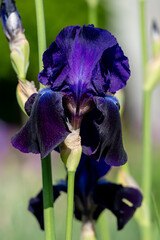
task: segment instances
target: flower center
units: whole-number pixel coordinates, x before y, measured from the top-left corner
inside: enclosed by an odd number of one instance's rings
[[[78,100],[77,101],[76,97],[72,94],[68,95],[65,95],[63,98],[63,105],[66,113],[65,113],[71,124],[74,130],[75,129],[79,129],[81,124],[82,119],[85,113],[89,112],[93,107],[94,106],[93,101],[91,96],[87,94],[85,94]]]

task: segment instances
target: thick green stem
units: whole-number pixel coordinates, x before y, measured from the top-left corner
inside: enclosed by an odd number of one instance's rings
[[[74,198],[74,183],[75,175],[75,171],[68,171],[68,184],[67,201],[67,217],[66,234],[66,240],[71,240],[72,238],[72,231],[73,215]]]
[[[146,219],[147,224],[143,226],[142,231],[142,239],[145,240],[150,240],[151,238],[151,221],[150,212],[151,192],[151,106],[150,108],[151,102],[151,92],[149,91],[144,90],[143,95],[143,164],[142,181],[142,186],[144,198],[144,200],[147,206],[148,212],[145,216],[149,219]]]
[[[144,202],[146,206],[145,222],[141,228],[142,234],[142,240],[150,240],[151,238],[151,226],[150,205],[151,183],[151,105],[150,107],[151,101],[151,90],[149,90],[145,89],[146,80],[144,77],[143,90],[143,160],[142,183],[142,187],[144,198]],[[143,71],[143,73],[145,73],[145,69],[148,61],[147,50],[147,42],[146,27],[145,6],[145,0],[140,0],[140,7],[141,29],[141,33],[142,49]]]
[[[37,27],[38,43],[39,60],[39,70],[41,71],[43,66],[42,59],[43,54],[46,49],[46,42],[45,25],[44,13],[43,4],[43,0],[35,0],[36,13],[37,23]],[[40,86],[40,88],[43,88],[44,87],[41,83]]]
[[[44,224],[45,228],[46,240],[54,240],[55,238],[54,225],[53,206],[53,196],[52,179],[51,160],[50,153],[47,157],[41,160],[42,164],[42,169],[43,187],[43,199],[44,217]]]
[[[110,236],[109,231],[107,218],[106,213],[104,210],[99,217],[97,222],[98,232],[100,236],[100,239],[103,240],[110,240]]]
[[[44,224],[45,228],[46,240],[55,240],[54,220],[53,205],[53,198],[52,177],[51,156],[51,154],[48,155],[48,156],[41,160],[42,170],[43,190],[43,198],[44,218]],[[35,0],[36,15],[37,23],[38,46],[39,64],[39,71],[43,70],[42,69],[42,57],[43,53],[46,49],[46,43],[45,24],[44,15],[43,4],[43,0]],[[40,84],[40,88],[43,88],[43,85]]]
[[[146,203],[149,205],[150,205],[151,187],[151,116],[151,111],[150,107],[151,103],[150,98],[151,100],[151,95],[150,91],[144,91],[143,108],[143,150],[144,148],[143,157],[144,162],[143,165],[143,183],[142,185],[144,193]]]

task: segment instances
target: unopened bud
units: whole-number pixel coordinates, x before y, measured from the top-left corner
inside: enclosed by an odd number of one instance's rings
[[[94,227],[92,222],[89,221],[85,223],[84,224],[82,227],[81,236],[80,240],[96,240],[96,237]]]
[[[81,157],[82,151],[81,142],[81,138],[79,135],[80,130],[79,129],[75,130],[74,131],[69,123],[68,124],[69,129],[71,132],[60,146],[60,155],[62,160],[66,167],[67,167],[68,171],[76,171],[77,168]]]
[[[160,32],[158,28],[157,24],[154,20],[153,22],[152,27],[152,38],[153,42],[152,45],[152,49],[153,57],[158,56],[156,55],[160,54]]]
[[[146,67],[145,76],[144,89],[148,91],[151,91],[157,84],[160,80],[160,52],[159,55],[158,55],[151,60]]]
[[[13,0],[2,0],[1,3],[1,16],[2,24],[5,35],[9,42],[16,39],[18,34],[21,32],[22,33],[23,33],[23,29],[21,19],[19,14],[15,5],[15,1]]]
[[[29,63],[29,44],[24,34],[24,32],[20,16],[17,9],[15,5],[15,1],[13,0],[2,0],[1,5],[1,17],[4,33],[9,42],[9,45],[11,52],[10,56],[13,67],[16,73],[20,79],[25,79]]]
[[[20,79],[17,87],[17,91],[16,96],[17,94],[17,100],[22,110],[25,112],[24,108],[25,104],[28,99],[32,94],[37,93],[37,91],[35,87],[34,82],[30,82],[28,81],[24,82],[21,80]]]

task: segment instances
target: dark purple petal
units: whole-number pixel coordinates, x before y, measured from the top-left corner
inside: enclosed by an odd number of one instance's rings
[[[97,109],[94,109],[85,115],[82,121],[81,128],[81,132],[83,152],[87,155],[91,155],[98,160],[103,157],[108,165],[115,166],[124,165],[127,160],[127,156],[124,150],[123,146],[122,137],[121,124],[119,112],[119,105],[118,100],[114,97],[110,95],[106,95],[106,98],[96,97],[93,98]]]
[[[37,220],[39,223],[42,230],[44,230],[44,222],[43,205],[43,194],[42,189],[39,194],[35,197],[30,199],[28,209],[37,219]],[[57,185],[53,186],[53,189],[54,203],[59,196],[61,191],[67,192],[67,185],[65,181],[59,181],[59,183]]]
[[[125,87],[127,81],[130,76],[130,72],[128,59],[124,54],[122,50],[118,44],[113,47],[106,50],[103,54],[101,60],[101,68],[102,72],[106,72],[105,68],[107,67],[109,71],[110,75],[109,87],[107,91],[114,93],[118,90],[124,87]]]
[[[73,92],[77,97],[81,97],[84,93],[91,92],[95,95],[99,95],[104,96],[105,92],[108,91],[114,92],[120,88],[124,87],[129,77],[130,72],[129,70],[128,59],[124,55],[117,42],[116,38],[110,34],[107,30],[96,28],[92,25],[86,26],[85,24],[83,27],[77,26],[72,26],[64,28],[59,34],[56,39],[46,51],[43,56],[44,69],[39,75],[39,81],[44,85],[48,84],[55,90]]]
[[[87,155],[91,155],[95,153],[100,145],[100,138],[98,130],[95,125],[95,121],[101,118],[102,114],[96,107],[89,112],[84,115],[83,118],[81,125],[80,132],[83,153]]]
[[[21,151],[26,153],[30,152],[35,153],[41,153],[41,157],[43,158],[46,156],[55,148],[66,138],[69,133],[69,131],[67,127],[66,122],[64,111],[62,104],[62,100],[63,94],[58,92],[55,92],[48,88],[49,89],[44,89],[39,92],[35,98],[34,103],[29,100],[26,104],[26,109],[29,109],[30,103],[32,107],[30,117],[22,129],[12,138],[12,142],[13,146]],[[33,100],[33,94],[30,99]]]
[[[89,156],[82,154],[82,155],[78,168],[76,172],[75,179],[75,195],[78,195],[81,200],[83,203],[84,205],[86,201],[87,203],[87,197],[89,194],[89,193],[93,187],[97,182],[99,178],[103,177],[110,169],[110,166],[106,164],[106,163],[103,158],[98,162],[94,159]]]
[[[33,94],[32,94],[26,102],[25,105],[25,110],[28,116],[30,116],[31,115],[32,107],[35,101],[38,96],[38,95],[39,94],[35,93]]]
[[[132,217],[137,208],[141,206],[142,199],[142,195],[139,190],[134,188],[128,187],[122,187],[122,185],[113,184],[108,182],[105,180],[100,180],[97,184],[94,189],[93,196],[94,203],[98,205],[98,207],[95,212],[94,217],[96,219],[97,219],[100,213],[106,208],[112,211],[115,215],[117,217],[118,227],[119,230],[123,228],[124,226]]]

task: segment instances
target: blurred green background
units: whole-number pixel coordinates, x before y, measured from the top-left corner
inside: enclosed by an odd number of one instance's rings
[[[17,103],[15,93],[17,83],[17,79],[10,62],[8,43],[0,26],[0,212],[1,216],[0,221],[0,239],[7,240],[12,240],[29,239],[40,240],[44,239],[44,234],[40,229],[35,219],[27,210],[28,203],[29,199],[37,194],[41,187],[41,169],[39,156],[31,154],[23,154],[12,148],[9,140],[26,120]],[[122,118],[124,145],[128,155],[130,172],[140,186],[141,185],[142,157],[141,106],[142,97],[131,97],[141,91],[142,77],[140,67],[141,69],[141,63],[137,72],[135,68],[136,64],[141,62],[140,35],[137,35],[139,25],[138,6],[135,1],[114,1],[104,0],[99,3],[98,10],[98,27],[105,28],[117,36],[121,46],[130,60],[132,76],[125,91],[126,97],[124,112]],[[50,45],[62,28],[69,25],[79,25],[88,24],[88,7],[85,0],[70,0],[66,1],[62,0],[57,1],[49,0],[45,0],[44,5],[46,28],[47,46]],[[21,16],[26,36],[30,44],[30,64],[27,76],[27,79],[35,81],[37,86],[38,64],[38,54],[35,10],[34,0],[29,0],[25,1],[17,0],[16,4]],[[159,182],[160,162],[160,133],[156,131],[157,135],[153,135],[153,167],[152,198],[156,204],[158,211],[160,211],[160,206],[159,202],[160,198]],[[134,219],[130,221],[122,231],[118,232],[115,217],[106,210],[111,235],[111,239],[127,240],[129,235],[130,240],[134,239],[140,240],[140,231],[137,223]],[[57,236],[57,240],[64,240],[65,228],[66,202],[66,195],[64,193],[55,203],[55,219]],[[57,153],[53,153],[53,181],[60,179],[65,177],[65,171]],[[73,240],[79,240],[81,224],[75,220],[73,230]],[[107,178],[116,181],[116,177],[117,169],[113,169]],[[156,225],[157,213],[154,204],[152,208],[153,221]],[[135,32],[128,32],[128,28]],[[129,40],[133,33],[132,41]],[[135,55],[140,57],[134,59]],[[137,83],[137,79],[141,80]]]

